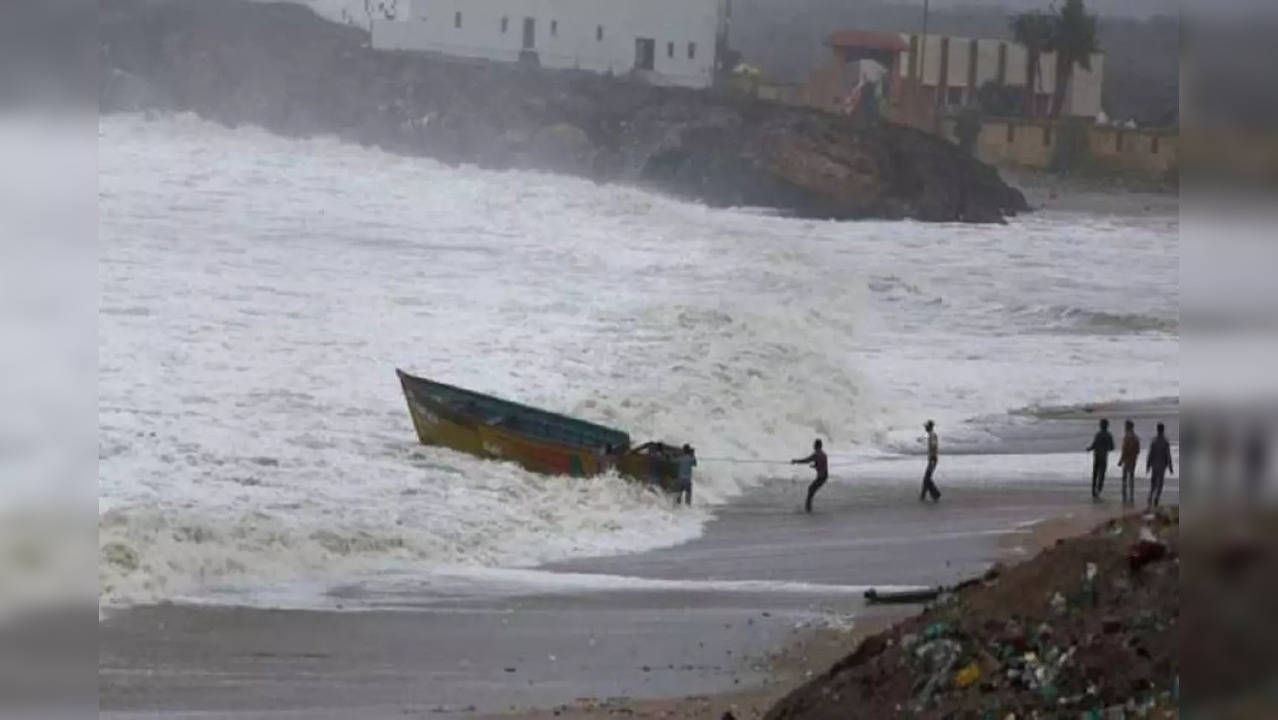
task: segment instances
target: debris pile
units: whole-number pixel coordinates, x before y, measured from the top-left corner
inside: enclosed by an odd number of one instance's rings
[[[1061,541],[1032,560],[1009,569],[994,568],[982,578],[938,597],[923,613],[863,642],[851,655],[782,700],[766,716],[772,720],[903,716],[1006,718],[1041,716],[1112,718],[1161,717],[1175,714],[1179,700],[1178,622],[1180,611],[1179,510],[1171,507],[1156,514],[1115,519],[1082,537]]]

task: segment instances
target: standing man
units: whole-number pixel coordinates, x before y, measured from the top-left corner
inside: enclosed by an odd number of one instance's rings
[[[1108,453],[1115,448],[1114,441],[1108,429],[1109,423],[1107,419],[1102,419],[1099,424],[1100,428],[1096,434],[1092,443],[1087,450],[1093,453],[1092,490],[1093,500],[1099,500],[1102,492],[1107,464]]]
[[[927,420],[923,426],[927,434],[927,463],[919,498],[922,502],[929,493],[934,503],[939,501],[941,494],[933,480],[933,474],[938,461],[938,439],[934,429],[934,424],[932,420]]]
[[[828,478],[828,461],[823,449],[822,441],[818,439],[813,442],[813,453],[804,458],[792,460],[792,464],[808,464],[814,467],[816,471],[816,478],[809,486],[805,503],[805,512],[812,513],[812,504],[815,493],[825,484]]]
[[[1149,509],[1156,508],[1159,503],[1164,482],[1165,473],[1174,473],[1170,445],[1165,436],[1165,427],[1163,423],[1158,423],[1156,437],[1151,443],[1147,456],[1147,471],[1151,473],[1151,484],[1148,505]]]
[[[1134,422],[1129,419],[1125,421],[1125,432],[1121,449],[1119,465],[1122,469],[1122,497],[1124,504],[1134,504],[1135,500],[1134,491],[1134,485],[1135,471],[1141,446],[1139,438],[1134,431]]]
[[[682,452],[677,461],[678,484],[676,498],[676,504],[683,503],[686,495],[686,504],[690,506],[692,501],[692,468],[697,464],[694,451],[690,445],[684,444],[682,448]]]

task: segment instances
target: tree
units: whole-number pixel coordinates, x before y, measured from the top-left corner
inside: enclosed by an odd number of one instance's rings
[[[1067,90],[1071,84],[1075,66],[1091,71],[1091,56],[1099,50],[1097,15],[1088,15],[1083,0],[1066,0],[1054,20],[1054,28],[1050,49],[1056,53],[1056,78],[1051,113],[1052,117],[1059,117],[1063,109]]]
[[[1051,47],[1056,30],[1056,18],[1046,13],[1034,11],[1022,13],[1013,17],[1010,24],[1015,40],[1027,49],[1027,67],[1022,112],[1025,117],[1035,116],[1035,101],[1036,91],[1040,84],[1040,67],[1042,54]]]

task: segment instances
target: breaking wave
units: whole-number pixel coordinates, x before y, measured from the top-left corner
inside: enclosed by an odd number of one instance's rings
[[[690,441],[704,457],[789,459],[822,436],[835,454],[874,456],[915,441],[919,417],[935,417],[950,429],[964,418],[1044,402],[1165,394],[1177,367],[1166,337],[1177,325],[1055,307],[1030,269],[1007,280],[987,269],[1016,251],[1050,270],[1063,234],[1110,267],[1128,267],[1124,246],[1093,227],[1060,226],[961,229],[906,223],[826,223],[704,208],[634,190],[545,175],[449,167],[323,139],[287,140],[250,127],[230,130],[193,118],[112,116],[100,120],[99,597],[107,605],[175,599],[251,603],[254,591],[299,579],[326,588],[389,572],[427,574],[436,567],[525,567],[560,558],[629,552],[684,542],[701,532],[717,506],[765,480],[806,473],[790,466],[704,463],[697,471],[697,507],[682,510],[618,478],[545,478],[508,465],[416,445],[394,368],[625,429],[637,440]],[[1107,294],[1101,307],[1122,307],[1126,297],[1158,297],[1164,286],[1141,287],[1118,272],[1091,280]],[[990,307],[1006,296],[1024,308],[1012,321]],[[1052,325],[1092,328],[1056,339],[1036,333]],[[1163,237],[1152,229],[1139,238],[1157,248]],[[1051,373],[1015,360],[1029,353]]]
[[[1111,334],[1156,333],[1171,335],[1179,335],[1179,318],[1139,313],[1108,312],[1072,306],[1055,305],[1046,307],[1020,306],[1013,309],[1013,314],[1022,321],[1036,323],[1046,332],[1056,332],[1106,335]]]

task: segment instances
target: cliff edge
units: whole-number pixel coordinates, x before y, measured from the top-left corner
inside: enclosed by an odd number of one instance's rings
[[[638,185],[718,206],[759,206],[814,219],[911,218],[927,221],[997,222],[1028,208],[1021,193],[1002,181],[995,170],[966,155],[949,142],[912,129],[886,124],[866,125],[815,110],[761,102],[724,93],[649,86],[640,82],[573,71],[548,72],[514,65],[462,61],[424,54],[383,52],[370,49],[366,32],[323,20],[307,8],[289,3],[183,0],[102,0],[100,7],[100,107],[103,112],[154,110],[190,111],[228,125],[253,124],[290,137],[326,134],[399,153],[497,169],[535,169]]]

